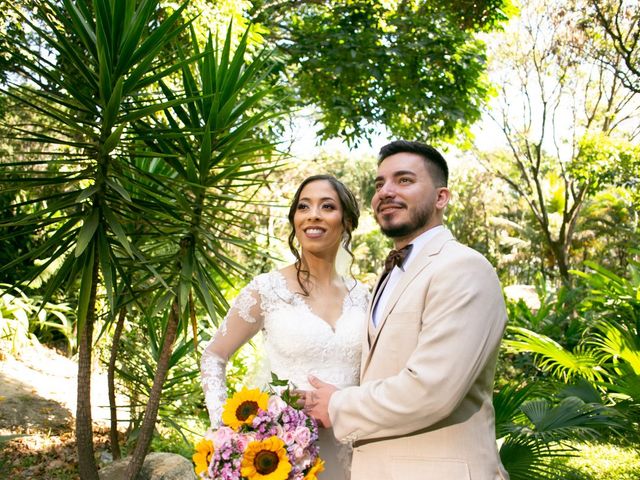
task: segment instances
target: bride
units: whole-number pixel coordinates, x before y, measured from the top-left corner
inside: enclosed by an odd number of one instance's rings
[[[222,325],[204,351],[202,358],[202,384],[212,425],[217,427],[226,397],[225,367],[230,356],[257,333],[263,330],[266,355],[271,369],[279,378],[288,379],[297,389],[310,389],[307,378],[311,374],[340,388],[357,384],[359,378],[361,342],[366,324],[365,318],[369,295],[365,287],[351,279],[342,278],[336,271],[335,262],[339,246],[343,245],[352,257],[349,247],[352,232],[358,225],[359,211],[354,195],[339,181],[330,175],[317,175],[305,179],[299,187],[291,204],[288,217],[292,229],[289,239],[289,246],[296,259],[295,263],[284,268],[256,276],[237,296]],[[347,480],[350,475],[350,446],[337,444],[332,431],[320,428],[320,457],[325,461],[325,470],[319,477],[331,480]],[[294,245],[294,238],[300,243],[300,253]]]

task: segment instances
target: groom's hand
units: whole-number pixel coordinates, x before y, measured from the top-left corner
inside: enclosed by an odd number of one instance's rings
[[[334,392],[338,390],[335,386],[324,382],[313,376],[309,376],[309,383],[316,389],[305,393],[305,411],[317,420],[320,425],[326,428],[331,427],[331,421],[328,412],[328,407],[330,399]]]

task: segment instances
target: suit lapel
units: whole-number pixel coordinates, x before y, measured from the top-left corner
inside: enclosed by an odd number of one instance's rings
[[[366,357],[364,354],[361,369],[361,381],[369,364],[379,337],[385,325],[389,315],[403,294],[417,275],[432,262],[434,256],[440,253],[445,243],[455,239],[448,230],[443,230],[434,237],[418,252],[417,256],[403,275],[391,294],[383,312],[380,318],[380,322],[377,328],[373,327],[372,320],[373,307],[380,293],[380,286],[381,278],[379,278],[375,288],[375,297],[369,306],[368,313],[368,322],[364,346],[368,347]]]
[[[372,333],[373,323],[372,321],[373,309],[381,293],[381,285],[385,279],[383,276],[379,276],[373,291],[374,295],[369,303],[367,313],[367,325],[363,330],[362,343],[361,341],[362,348],[360,377],[361,381],[364,370],[365,362],[367,361],[371,347],[370,339],[372,338]]]

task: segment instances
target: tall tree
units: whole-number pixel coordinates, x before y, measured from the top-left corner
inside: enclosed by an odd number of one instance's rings
[[[166,111],[164,116],[136,123],[136,129],[146,145],[145,156],[165,161],[171,169],[165,174],[147,175],[143,183],[139,181],[137,191],[144,194],[135,202],[146,225],[141,235],[143,251],[159,253],[150,257],[163,279],[170,287],[169,293],[159,285],[153,308],[165,310],[164,336],[160,345],[157,368],[141,428],[127,473],[129,479],[136,478],[151,442],[161,398],[161,390],[173,360],[173,346],[177,337],[191,325],[194,339],[197,339],[196,303],[214,320],[226,312],[227,306],[220,284],[221,280],[230,283],[230,273],[245,270],[232,257],[233,248],[252,249],[249,233],[253,225],[244,222],[242,209],[251,201],[247,194],[263,183],[263,177],[257,174],[269,171],[278,165],[272,155],[273,146],[262,130],[263,124],[272,119],[277,88],[266,82],[271,64],[267,51],[260,51],[246,63],[248,29],[240,40],[236,50],[232,48],[232,33],[230,28],[223,44],[218,47],[210,36],[193,72],[190,65],[183,65],[181,72],[186,94],[195,101],[186,106],[178,104]],[[177,100],[170,85],[161,80],[160,84],[166,99]],[[149,161],[138,161],[138,173],[143,178],[148,171]],[[198,40],[194,37],[193,49],[198,50]]]
[[[484,74],[485,66],[484,45],[475,34],[495,28],[506,16],[506,1],[498,0],[475,1],[415,0],[397,2],[361,0],[279,2],[258,0],[250,12],[253,19],[266,27],[265,37],[276,42],[286,56],[282,72],[294,87],[301,105],[315,104],[321,137],[340,137],[352,143],[367,137],[382,127],[399,136],[441,138],[450,137],[479,118],[488,89]]]
[[[481,154],[484,164],[499,177],[509,184],[515,196],[525,201],[546,248],[548,259],[564,281],[569,281],[570,255],[584,204],[603,184],[614,182],[624,174],[626,168],[619,160],[625,157],[628,167],[635,163],[633,142],[640,133],[638,126],[638,95],[624,87],[602,62],[593,62],[586,47],[593,39],[584,36],[576,21],[583,13],[554,2],[539,0],[523,3],[519,16],[493,44],[494,60],[491,73],[498,92],[494,108],[489,114],[500,128],[507,145],[507,150]],[[606,156],[597,154],[601,145],[615,137],[617,148]]]
[[[600,61],[613,71],[625,87],[640,94],[640,4],[634,0],[587,0],[584,10],[584,16],[580,25],[584,28],[588,35],[594,36],[600,40],[593,47],[593,53],[596,60]]]
[[[155,22],[153,17],[159,5],[156,0],[97,0],[91,4],[69,0],[59,3],[36,0],[29,11],[15,10],[46,49],[38,50],[27,40],[15,39],[9,50],[19,64],[19,74],[7,83],[4,94],[38,112],[48,121],[15,127],[18,139],[42,143],[42,149],[27,160],[2,164],[1,185],[8,192],[24,189],[35,196],[9,208],[31,205],[34,212],[3,220],[2,227],[19,227],[27,231],[40,230],[49,225],[58,225],[57,231],[38,247],[2,267],[8,270],[28,257],[49,259],[34,272],[33,277],[56,260],[64,259],[57,273],[49,282],[45,298],[63,286],[72,287],[80,282],[77,311],[79,345],[76,438],[81,479],[98,479],[94,454],[90,396],[92,347],[98,285],[102,279],[113,312],[113,282],[118,267],[113,262],[117,251],[136,256],[122,228],[122,215],[131,211],[131,199],[123,187],[127,164],[121,148],[125,131],[131,122],[166,108],[170,105],[144,95],[146,88],[172,71],[171,59],[159,58],[158,53],[186,26],[180,21],[181,9],[166,15],[163,21]],[[56,193],[40,197],[42,186],[59,186]]]
[[[36,139],[43,147],[26,161],[7,163],[0,180],[10,191],[22,188],[35,195],[22,203],[33,205],[33,212],[5,220],[0,226],[30,229],[56,224],[58,230],[38,248],[8,264],[7,269],[27,258],[50,258],[42,268],[61,258],[63,264],[48,285],[47,293],[79,282],[78,329],[80,340],[78,384],[77,439],[81,479],[98,478],[93,452],[89,389],[94,320],[98,314],[98,285],[103,286],[107,299],[107,317],[111,322],[124,303],[123,297],[153,292],[148,318],[161,321],[156,346],[157,366],[139,434],[127,471],[127,479],[137,478],[152,438],[165,379],[175,359],[174,344],[177,337],[195,323],[196,302],[214,321],[227,310],[220,282],[229,282],[230,271],[242,270],[229,253],[236,248],[251,249],[251,243],[244,238],[251,225],[244,223],[242,211],[233,210],[275,164],[265,123],[272,120],[276,89],[269,80],[270,61],[263,51],[246,63],[248,30],[234,48],[230,29],[219,49],[210,36],[203,51],[192,29],[192,56],[171,53],[184,51],[184,42],[171,43],[189,25],[180,18],[185,4],[173,13],[162,10],[155,0],[96,0],[92,7],[68,0],[59,7],[40,2],[34,16],[22,16],[54,52],[47,59],[29,51],[30,43],[17,45],[24,80],[6,88],[5,94],[50,118],[53,127],[36,124],[17,129],[18,140]],[[59,191],[44,197],[37,195],[39,187],[51,184],[59,186]]]

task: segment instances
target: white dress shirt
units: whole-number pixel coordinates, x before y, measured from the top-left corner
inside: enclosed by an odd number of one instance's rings
[[[384,311],[392,292],[411,263],[431,238],[435,236],[440,231],[445,229],[444,225],[438,225],[424,232],[409,243],[413,246],[409,254],[405,259],[402,268],[395,266],[389,274],[389,277],[384,288],[380,294],[372,312],[372,319],[373,325],[377,327]]]

